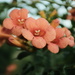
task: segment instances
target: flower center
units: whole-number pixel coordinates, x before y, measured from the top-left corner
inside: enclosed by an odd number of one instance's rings
[[[40,30],[35,30],[34,35],[36,36],[40,35]]]
[[[19,25],[23,25],[25,21],[25,19],[18,19],[18,23]]]
[[[60,39],[55,39],[51,42],[54,43],[58,44],[59,40]]]
[[[45,32],[44,30],[37,29],[39,30],[34,30],[33,33],[34,36],[42,36],[46,33]]]

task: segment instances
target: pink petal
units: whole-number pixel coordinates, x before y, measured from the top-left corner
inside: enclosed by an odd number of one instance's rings
[[[72,36],[67,37],[69,38],[69,46],[73,47],[74,45],[74,37]]]
[[[12,34],[17,35],[15,36],[20,36],[22,32],[21,31],[23,28],[19,26],[14,26],[12,30]]]
[[[70,36],[71,34],[71,32],[66,28],[65,27],[65,32],[66,36]]]
[[[6,18],[5,20],[4,18],[3,25],[4,27],[8,29],[12,29],[15,25],[14,25],[12,20],[10,18]]]
[[[74,45],[74,41],[73,40],[69,40],[69,46],[73,47]]]
[[[68,46],[69,42],[69,39],[65,37],[64,37],[62,38],[61,38],[58,44],[60,48],[64,48]]]
[[[19,10],[19,15],[22,19],[26,19],[28,15],[28,10],[23,8]]]
[[[58,45],[57,45],[53,43],[49,43],[48,46],[48,50],[52,52],[53,53],[58,53],[59,52],[59,48]]]
[[[22,34],[25,39],[26,37],[26,39],[31,41],[32,40],[34,36],[33,35],[29,30],[23,29],[22,30]]]
[[[48,21],[47,20],[43,18],[40,18],[36,20],[36,25],[40,28],[46,30],[49,25]]]
[[[8,75],[15,70],[16,70],[17,66],[16,64],[11,64],[7,66],[6,69],[6,71],[9,73],[6,75]]]
[[[74,37],[70,35],[68,38],[69,38],[69,39],[74,41]]]
[[[57,28],[55,29],[56,31],[56,38],[60,38],[64,36],[65,32],[62,28]]]
[[[49,26],[46,32],[46,33],[43,38],[47,41],[46,42],[52,41],[56,38],[56,34],[55,29],[51,26]]]
[[[35,46],[37,48],[42,48],[46,46],[46,41],[41,37],[34,37],[34,39],[32,41],[33,46]]]
[[[15,9],[11,11],[9,15],[11,19],[15,20],[19,18],[21,16],[18,15],[18,11],[20,10],[17,9]]]
[[[34,29],[37,29],[36,23],[35,25],[36,20],[30,17],[30,18],[27,19],[25,23],[26,24],[26,28],[30,30],[30,31]]]

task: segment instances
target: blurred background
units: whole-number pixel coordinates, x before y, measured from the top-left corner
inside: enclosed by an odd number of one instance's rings
[[[56,54],[54,54],[47,50],[46,51],[40,50],[38,50],[34,53],[30,53],[23,51],[25,50],[19,50],[21,49],[10,45],[6,43],[4,44],[0,47],[0,75],[8,75],[6,74],[7,68],[10,64],[16,64],[16,70],[15,70],[9,74],[12,75],[75,75],[75,46],[73,47],[69,47],[69,46],[64,49],[60,49],[60,52]],[[0,25],[2,25],[2,23],[5,18],[9,17],[9,14],[13,9],[17,8],[17,9],[21,8],[25,8],[29,10],[29,15],[27,16],[37,19],[41,17],[40,11],[44,11],[44,13],[45,13],[47,17],[46,19],[50,22],[55,19],[58,18],[60,21],[60,27],[67,27],[71,32],[74,37],[75,37],[75,21],[73,20],[69,20],[68,21],[67,16],[69,13],[68,11],[72,9],[73,8],[75,8],[75,1],[73,0],[0,0]],[[54,10],[57,11],[57,14],[49,18],[49,16]]]

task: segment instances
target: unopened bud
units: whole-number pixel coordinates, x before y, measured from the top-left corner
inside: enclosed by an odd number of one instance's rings
[[[46,18],[46,15],[44,11],[40,11],[39,13],[42,18]]]
[[[51,26],[55,28],[59,25],[59,21],[60,20],[56,19],[51,22]]]
[[[57,13],[56,9],[55,11],[54,9],[53,11],[50,15],[49,14],[50,18],[56,15]]]
[[[11,36],[11,38],[10,36],[8,40],[9,42],[9,43],[13,45],[18,47],[22,47],[23,45],[21,42],[16,39],[16,37]]]

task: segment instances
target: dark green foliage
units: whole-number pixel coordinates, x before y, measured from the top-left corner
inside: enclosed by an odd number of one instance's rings
[[[5,44],[1,47],[0,48],[0,74],[4,73],[6,68],[11,62],[12,61],[11,58],[12,55],[15,50],[18,50],[14,47],[10,46],[6,44]]]

